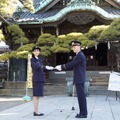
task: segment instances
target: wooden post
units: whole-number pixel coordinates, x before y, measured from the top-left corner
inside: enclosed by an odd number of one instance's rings
[[[60,28],[56,27],[56,36],[60,35],[59,34],[59,29]]]
[[[41,36],[43,33],[43,27],[41,27]]]

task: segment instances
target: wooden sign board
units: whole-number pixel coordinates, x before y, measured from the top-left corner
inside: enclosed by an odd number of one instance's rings
[[[110,73],[109,79],[108,90],[113,91],[120,91],[120,73],[116,72],[111,72],[113,73]]]

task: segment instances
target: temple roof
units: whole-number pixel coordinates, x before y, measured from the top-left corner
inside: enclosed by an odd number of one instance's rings
[[[112,20],[112,19],[120,17],[120,9],[118,9],[114,7],[100,7],[93,3],[94,2],[90,3],[80,2],[80,0],[79,1],[79,2],[72,4],[74,3],[69,3],[69,4],[65,6],[60,8],[56,7],[49,8],[48,10],[41,12],[40,10],[42,9],[49,4],[52,4],[50,3],[55,1],[53,0],[33,0],[34,2],[35,11],[36,11],[35,13],[31,13],[28,11],[21,12],[19,13],[15,13],[13,16],[13,17],[16,21],[17,22],[20,24],[26,24],[26,22],[30,24],[41,24],[51,22],[56,22],[60,20],[64,17],[73,12],[78,12],[80,13],[84,11],[88,11],[92,13],[94,13],[101,17],[103,19],[108,20]],[[116,2],[120,2],[119,0],[115,0]],[[19,18],[15,17],[19,15]],[[58,3],[59,0],[57,0]],[[52,5],[54,5],[53,2]],[[57,4],[56,2],[55,4]]]
[[[19,22],[26,21],[32,21],[30,22],[35,21],[39,22],[40,19],[44,19],[55,15],[62,9],[53,9],[55,10],[50,10],[43,13],[39,13],[39,12],[34,14],[28,11],[26,12],[20,13],[20,19],[18,20]],[[13,14],[15,15],[18,13]]]
[[[35,11],[35,13],[40,11],[40,10],[44,8],[50,4],[51,4],[51,7],[60,1],[61,0],[33,0]]]

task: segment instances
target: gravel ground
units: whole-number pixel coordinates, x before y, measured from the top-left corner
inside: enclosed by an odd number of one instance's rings
[[[14,107],[25,103],[22,99],[22,97],[18,97],[8,96],[0,96],[0,111],[1,111]]]

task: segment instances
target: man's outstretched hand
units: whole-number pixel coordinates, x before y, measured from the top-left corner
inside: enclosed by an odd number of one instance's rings
[[[58,65],[54,68],[57,69],[59,71],[61,71],[62,70],[61,65]]]

